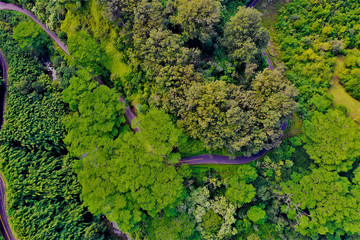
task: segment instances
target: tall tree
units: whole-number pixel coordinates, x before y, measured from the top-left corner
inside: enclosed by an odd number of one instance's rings
[[[144,115],[140,115],[133,121],[132,125],[137,125],[136,120],[138,120],[139,124],[140,131],[137,132],[137,134],[144,145],[149,145],[152,151],[157,154],[163,156],[172,162],[176,162],[180,157],[175,154],[171,154],[173,148],[177,146],[181,132],[174,125],[171,121],[170,116],[166,114],[163,110],[154,109],[150,109],[150,111]]]
[[[103,60],[103,56],[102,52],[104,51],[102,44],[97,42],[95,38],[93,38],[86,30],[82,30],[74,34],[70,35],[68,41],[68,45],[69,51],[71,55],[78,63],[80,65],[88,70],[91,74],[96,76],[104,74]]]
[[[175,2],[176,8],[176,15],[172,16],[170,20],[173,24],[177,24],[181,27],[183,35],[185,39],[198,39],[204,43],[210,41],[212,37],[216,35],[214,28],[216,24],[220,21],[220,10],[221,6],[220,1],[216,0],[178,0]]]
[[[231,17],[229,22],[225,26],[224,33],[224,37],[222,43],[227,50],[230,57],[235,63],[238,66],[245,63],[249,68],[251,65],[251,63],[256,63],[256,55],[260,55],[260,49],[265,47],[269,40],[269,35],[266,29],[262,26],[261,21],[261,13],[253,8],[249,8],[239,7],[238,11],[235,15]]]
[[[269,149],[280,144],[279,136],[282,132],[279,128],[283,120],[287,118],[296,107],[295,101],[293,99],[296,94],[296,90],[285,77],[283,68],[280,68],[273,71],[267,69],[257,75],[250,86],[250,90],[246,91],[240,87],[233,84],[227,84],[223,81],[219,81],[207,83],[194,83],[185,93],[185,98],[176,102],[180,106],[178,123],[191,137],[201,139],[209,149],[227,148],[231,152],[242,151],[249,155],[256,153],[264,148]]]
[[[110,89],[106,86],[103,85],[94,89],[93,92],[89,92],[83,96],[78,105],[78,111],[70,114],[64,118],[64,123],[68,131],[68,135],[65,137],[64,142],[69,145],[68,148],[73,155],[78,157],[91,151],[97,147],[97,144],[108,138],[113,139],[118,136],[118,135],[121,130],[121,124],[125,122],[124,111],[124,105],[119,100],[119,95],[112,89]]]
[[[358,210],[360,206],[359,195],[359,187],[354,188],[346,177],[340,177],[337,172],[330,172],[322,168],[314,170],[311,174],[301,177],[297,174],[293,175],[293,179],[288,182],[280,184],[282,197],[285,201],[286,205],[282,207],[283,211],[287,213],[288,217],[296,222],[296,229],[303,235],[315,238],[318,234],[323,235],[343,235],[347,232],[354,234],[360,234],[360,215]]]
[[[82,194],[86,205],[88,205],[91,212],[106,214],[109,220],[117,222],[122,230],[129,233],[135,230],[139,222],[148,216],[153,217],[161,211],[166,208],[176,205],[181,199],[184,193],[182,184],[183,178],[176,170],[174,166],[164,164],[162,157],[149,151],[133,133],[127,132],[115,140],[105,141],[76,164],[76,171],[83,188]]]
[[[13,30],[14,34],[13,36],[15,40],[19,43],[20,47],[26,50],[39,57],[46,57],[49,53],[49,49],[48,47],[51,43],[43,29],[39,26],[33,20],[28,22],[20,22]]]
[[[360,156],[360,145],[358,144],[360,140],[360,133],[359,128],[351,119],[346,117],[343,113],[337,110],[332,110],[325,114],[316,112],[310,121],[306,120],[303,125],[305,148],[307,152],[313,160],[321,166],[329,170],[344,171],[351,169],[356,157]]]

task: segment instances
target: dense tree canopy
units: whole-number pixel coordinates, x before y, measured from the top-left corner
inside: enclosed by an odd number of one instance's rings
[[[80,101],[78,108],[78,112],[75,112],[67,116],[64,120],[65,125],[68,130],[68,134],[64,140],[65,143],[70,145],[69,150],[73,155],[79,157],[83,154],[96,148],[98,143],[101,143],[105,139],[113,139],[118,136],[121,129],[121,124],[125,122],[124,111],[124,106],[119,100],[119,95],[107,87],[103,85],[86,94]]]
[[[10,82],[6,116],[7,121],[1,131],[0,162],[10,189],[9,211],[20,239],[108,239],[99,216],[104,215],[133,239],[301,239],[357,239],[360,235],[359,201],[360,197],[359,142],[359,127],[347,117],[343,105],[333,111],[333,98],[327,92],[333,80],[335,60],[345,60],[338,78],[347,91],[357,97],[357,84],[359,33],[359,5],[357,1],[317,1],[293,0],[280,10],[276,26],[270,26],[273,41],[269,44],[269,34],[261,24],[273,25],[273,3],[277,9],[281,1],[263,1],[258,9],[267,4],[264,21],[259,11],[242,6],[251,1],[217,0],[136,0],[47,1],[20,0],[16,1],[31,10],[58,33],[68,44],[73,59],[59,56],[50,46],[45,56],[56,68],[56,78],[50,78],[38,60],[30,56],[48,38],[33,25],[26,29],[19,14],[0,14],[0,46],[8,57]],[[274,147],[266,156],[246,165],[229,165],[189,166],[178,161],[181,157],[213,153],[225,155],[249,155]],[[140,128],[135,134],[125,123],[124,104],[119,100],[120,92],[137,115],[131,126]],[[281,124],[288,121],[294,110],[297,110],[280,147]],[[265,47],[274,64],[276,70],[268,71],[262,51]],[[109,85],[99,85],[100,79]]]
[[[357,210],[360,203],[358,197],[360,193],[359,185],[353,186],[349,180],[345,177],[340,177],[337,172],[330,172],[324,169],[315,169],[312,173],[301,178],[294,176],[291,182],[281,183],[282,193],[286,194],[288,206],[283,206],[283,211],[285,211],[290,219],[296,221],[298,231],[302,234],[313,237],[318,234],[323,235],[336,233],[343,236],[344,231],[353,234],[359,233],[360,216]]]
[[[224,38],[222,44],[228,50],[229,56],[235,63],[235,65],[240,66],[244,63],[248,69],[251,65],[251,63],[258,63],[255,57],[261,55],[260,49],[265,47],[269,40],[269,35],[267,31],[261,24],[261,15],[256,9],[250,8],[239,7],[238,11],[235,15],[231,17],[230,21],[225,25],[224,34]]]
[[[147,114],[138,116],[138,126],[140,130],[137,134],[144,145],[149,145],[151,151],[159,155],[163,156],[172,162],[176,162],[181,157],[177,154],[171,154],[173,148],[177,146],[179,142],[181,133],[174,125],[171,121],[170,116],[165,113],[164,111],[156,109],[150,109]],[[136,118],[132,124],[134,128],[137,126]]]
[[[202,42],[210,41],[212,37],[216,34],[215,30],[215,26],[220,20],[220,10],[221,6],[220,1],[216,0],[175,0],[176,15],[169,20],[174,24],[178,24],[182,30],[182,34],[185,39],[198,39]],[[196,15],[193,13],[196,12]]]
[[[360,131],[358,126],[354,122],[339,111],[331,111],[325,114],[319,113],[315,113],[310,121],[305,121],[303,126],[305,147],[304,147],[311,158],[323,167],[329,170],[345,171],[350,170],[356,158],[360,156],[360,147],[358,143],[360,140]]]
[[[41,57],[45,57],[47,56],[49,51],[48,46],[50,43],[45,32],[33,21],[28,21],[30,22],[21,22],[13,29],[14,33],[13,36],[15,40],[19,43],[19,46],[37,56]]]
[[[178,122],[181,127],[193,137],[201,139],[209,149],[216,149],[225,146],[230,152],[243,151],[249,154],[258,152],[265,147],[268,149],[278,144],[277,140],[280,132],[277,128],[281,125],[281,120],[287,117],[295,109],[295,103],[292,99],[296,94],[295,90],[284,78],[284,73],[282,67],[274,71],[266,70],[256,76],[252,83],[250,91],[243,91],[241,87],[223,82],[219,81],[203,84],[193,84],[186,93],[185,99],[178,103],[182,106],[179,115],[182,118]]]
[[[18,239],[106,239],[110,238],[104,233],[105,227],[101,220],[100,216],[94,216],[90,214],[80,199],[81,188],[71,166],[72,159],[65,156],[66,150],[62,140],[65,134],[65,130],[60,119],[69,111],[62,101],[60,90],[56,83],[52,83],[47,75],[45,75],[44,69],[30,53],[27,48],[21,50],[11,35],[2,29],[0,33],[0,47],[6,56],[9,64],[7,97],[6,106],[5,123],[1,129],[1,135],[0,162],[3,176],[7,183],[6,195],[8,216],[10,216],[12,229],[16,231]],[[2,20],[11,21],[13,15],[9,12]]]
[[[114,141],[109,140],[99,145],[97,149],[89,153],[80,160],[75,166],[80,182],[83,187],[82,195],[91,212],[102,213],[106,214],[109,219],[118,223],[122,230],[129,232],[133,231],[138,227],[137,224],[145,217],[145,213],[153,217],[162,210],[173,205],[181,199],[183,193],[182,178],[176,171],[174,166],[163,164],[164,159],[160,156],[153,153],[145,148],[134,134],[129,132],[122,135]]]
[[[68,12],[62,28],[70,36],[68,41],[70,51],[79,64],[89,69],[92,74],[107,74],[104,70],[106,60],[108,51],[107,39],[117,36],[119,40],[113,45],[126,52],[126,62],[130,64],[133,72],[118,82],[117,78],[112,78],[114,85],[127,94],[128,100],[134,100],[140,109],[161,108],[175,117],[178,125],[188,137],[200,139],[211,150],[227,149],[231,154],[242,150],[248,154],[255,153],[262,149],[278,145],[277,137],[280,133],[278,129],[282,121],[294,109],[292,87],[285,91],[286,98],[274,88],[272,93],[277,100],[272,101],[270,95],[257,94],[253,82],[258,80],[263,74],[255,78],[255,71],[263,69],[263,58],[260,50],[266,46],[269,39],[268,33],[261,24],[261,14],[254,9],[239,8],[237,12],[227,8],[229,3],[215,0],[187,1],[151,1],[143,0],[130,2],[114,1],[107,3],[100,1],[106,11],[119,27],[115,33],[110,30],[112,25],[98,23],[105,21],[94,8],[99,6],[91,2],[85,5],[84,10],[90,11],[95,21],[90,21],[82,14],[72,9]],[[285,85],[288,84],[281,69],[278,75],[264,72],[265,80],[280,77]],[[233,57],[236,51],[246,51],[248,59]],[[236,14],[228,23],[221,22],[230,14]],[[259,102],[252,104],[246,104],[243,98]],[[216,26],[220,23],[226,25],[224,30]],[[206,91],[213,91],[217,98],[209,95]],[[273,114],[275,109],[281,109],[277,114]],[[265,109],[259,111],[262,103]],[[274,85],[278,84],[278,80],[274,80]],[[103,27],[103,34],[98,30]],[[251,51],[246,50],[249,44]],[[288,87],[281,85],[282,90]],[[265,111],[261,114],[255,113],[255,112]],[[243,17],[249,20],[243,22]],[[259,100],[256,94],[264,100]],[[70,23],[79,27],[73,27]],[[272,109],[267,113],[266,109]]]

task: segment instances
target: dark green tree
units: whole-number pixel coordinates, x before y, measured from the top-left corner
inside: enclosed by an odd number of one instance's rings
[[[216,35],[214,27],[220,20],[220,14],[221,5],[219,1],[215,0],[175,0],[176,11],[176,15],[172,16],[169,20],[174,24],[180,25],[185,40],[195,38],[199,40],[204,43],[210,41],[212,37]]]
[[[229,22],[225,24],[224,35],[222,45],[226,48],[230,58],[234,61],[237,66],[244,64],[249,68],[253,62],[257,65],[256,56],[261,55],[260,49],[265,48],[269,41],[269,35],[266,29],[262,26],[261,21],[261,14],[257,10],[253,8],[249,8],[239,7],[238,11],[235,15],[231,17]]]

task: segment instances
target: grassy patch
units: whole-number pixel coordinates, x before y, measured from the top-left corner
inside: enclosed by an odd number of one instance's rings
[[[282,6],[283,6],[290,1],[288,0],[259,0],[255,7],[255,8],[263,14],[263,25],[269,29],[271,29],[276,23],[278,17],[278,13]]]
[[[302,128],[303,120],[295,113],[294,113],[290,124],[290,128],[289,131],[286,135],[286,137],[292,137],[294,136],[302,133]]]
[[[335,71],[334,76],[332,80],[331,86],[328,91],[328,93],[334,97],[334,102],[335,106],[341,106],[341,105],[346,107],[348,111],[348,115],[356,122],[360,125],[360,101],[359,101],[354,98],[348,93],[346,91],[342,85],[340,84],[338,76],[344,68],[344,57],[339,57],[336,61]]]

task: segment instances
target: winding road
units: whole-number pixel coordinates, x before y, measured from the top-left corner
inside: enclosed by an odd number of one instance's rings
[[[258,159],[267,153],[270,150],[263,149],[258,153],[249,157],[242,156],[231,159],[227,156],[219,155],[202,155],[185,158],[183,158],[179,161],[178,166],[185,163],[189,165],[210,164],[246,164]],[[70,56],[66,45],[60,40],[56,34],[51,31],[43,24],[38,20],[34,14],[18,5],[9,3],[0,2],[0,10],[10,10],[20,12],[26,15],[32,19],[48,33],[48,34],[66,54]],[[5,186],[1,176],[0,177],[0,199],[1,203],[0,210],[0,215],[1,229],[6,240],[14,240],[10,227],[7,220],[5,208]],[[0,60],[3,73],[3,79],[6,80],[1,83],[4,90],[0,98],[2,102],[0,112],[1,116],[1,126],[4,120],[3,115],[5,108],[6,89],[7,85],[7,65],[4,56],[0,50]],[[128,123],[130,123],[137,116],[132,111],[130,107],[126,105],[125,99],[121,96],[119,101],[123,102],[126,106],[125,112]],[[266,58],[269,65],[269,69],[273,71],[273,65],[264,49],[263,53]],[[246,6],[249,7],[253,7],[257,4],[258,0],[254,0]],[[283,132],[285,130],[288,124],[285,121],[280,128]],[[135,132],[139,130],[137,126],[134,130]],[[100,79],[99,83],[104,84]],[[280,139],[283,135],[282,133],[279,137]]]

